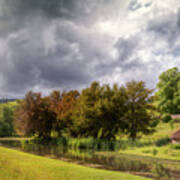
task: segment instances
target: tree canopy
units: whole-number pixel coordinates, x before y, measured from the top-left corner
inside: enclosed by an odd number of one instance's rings
[[[42,139],[50,139],[52,132],[54,132],[60,136],[64,134],[76,137],[91,137],[105,139],[115,139],[118,134],[127,134],[130,138],[135,139],[138,135],[152,133],[157,123],[156,117],[153,112],[154,110],[152,103],[152,90],[145,87],[145,83],[141,81],[139,82],[132,81],[123,86],[118,87],[115,83],[113,87],[107,84],[101,85],[97,82],[93,82],[88,88],[83,89],[81,93],[75,90],[64,92],[54,91],[48,96],[41,96],[41,93],[28,92],[25,98],[19,107],[15,114],[15,123],[19,134],[27,136],[34,135]]]
[[[180,73],[177,67],[176,67],[169,69],[161,74],[160,73],[159,79],[159,83],[158,81],[157,88],[158,90],[156,94],[157,98],[158,106],[160,110],[162,113],[179,114],[180,112]]]
[[[151,95],[152,91],[145,87],[144,82],[137,82],[133,81],[128,83],[127,83],[125,87],[118,88],[116,84],[112,89],[107,85],[100,86],[97,82],[92,83],[89,88],[84,89],[78,100],[74,115],[75,125],[76,130],[78,135],[88,136],[92,136],[96,138],[104,138],[108,139],[115,138],[119,131],[127,134],[130,138],[135,139],[138,134],[148,134],[154,131],[154,129],[158,122],[156,117],[153,111],[155,110],[152,104],[152,97]]]
[[[20,135],[36,135],[40,138],[46,139],[50,138],[51,132],[53,128],[53,126],[56,121],[56,117],[55,113],[51,110],[50,101],[49,97],[41,97],[41,93],[34,93],[30,91],[30,92],[27,93],[25,98],[18,109],[15,114],[15,118],[16,128],[18,131]]]
[[[154,91],[145,87],[145,83],[143,81],[137,82],[133,81],[127,83],[125,88],[126,102],[125,107],[126,105],[126,110],[124,114],[124,120],[126,125],[124,130],[126,134],[128,134],[132,139],[136,138],[138,134],[142,133],[143,134],[148,134],[153,133],[158,122],[158,120],[155,113],[155,108],[152,102],[154,97],[150,94]]]
[[[1,104],[0,107],[0,137],[5,137],[12,136],[16,135],[14,127],[14,121],[13,123],[14,118],[13,114],[17,107],[17,103],[15,102],[11,103],[10,101],[9,103]]]

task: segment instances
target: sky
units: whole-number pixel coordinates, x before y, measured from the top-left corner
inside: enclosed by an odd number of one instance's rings
[[[102,84],[111,84],[116,83],[120,85],[132,80],[144,80],[148,88],[155,88],[160,73],[172,67],[180,67],[180,0],[50,0],[0,0],[0,97],[23,97],[26,92],[30,90],[37,92],[41,91],[45,95],[55,89],[60,90],[81,89],[89,86],[91,82],[98,81]]]

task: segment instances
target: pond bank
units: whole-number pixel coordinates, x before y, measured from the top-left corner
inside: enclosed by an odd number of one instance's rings
[[[36,155],[29,154],[15,150],[9,149],[0,146],[0,155],[1,153],[0,160],[0,179],[7,180],[147,180],[147,178],[132,175],[124,173],[104,170],[97,169],[93,168],[85,167],[71,163],[64,162],[59,160],[51,159],[45,157],[41,157]]]

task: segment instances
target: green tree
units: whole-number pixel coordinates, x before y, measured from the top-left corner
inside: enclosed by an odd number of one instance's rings
[[[152,95],[151,95],[153,91],[145,87],[145,83],[142,81],[138,82],[132,81],[133,82],[128,82],[125,87],[126,99],[126,111],[125,111],[123,116],[124,122],[124,126],[122,129],[123,132],[129,135],[129,137],[133,139],[134,140],[137,136],[139,134],[148,134],[152,133],[156,129],[154,129],[158,122],[157,118],[155,115],[155,110],[156,110],[152,103]]]
[[[158,107],[162,113],[179,114],[180,112],[180,73],[178,69],[179,68],[174,67],[174,68],[169,69],[161,74],[159,77],[159,81],[157,85],[158,90],[156,94]]]
[[[151,95],[152,91],[145,87],[144,82],[137,82],[133,81],[128,83],[127,83],[125,87],[119,87],[115,84],[111,89],[109,85],[100,86],[97,82],[92,83],[90,87],[83,90],[78,100],[74,113],[74,123],[75,135],[78,136],[78,135],[88,137],[86,136],[91,136],[95,138],[110,139],[114,139],[119,132],[121,132],[128,135],[130,138],[135,139],[138,134],[148,134],[153,132],[155,127],[158,122],[154,113],[155,109],[152,103],[152,97]]]
[[[13,125],[13,107],[8,107],[7,105],[5,106],[4,106],[1,113],[2,113],[0,120],[0,137],[4,137],[13,136],[15,133]]]
[[[95,138],[110,139],[114,139],[116,135],[120,128],[118,127],[123,124],[122,123],[122,119],[124,111],[123,109],[124,105],[123,95],[121,89],[119,88],[115,85],[112,90],[108,85],[106,85],[100,86],[98,82],[93,82],[90,87],[83,90],[78,100],[77,107],[76,105],[74,116],[75,126],[74,124],[75,129],[75,133],[78,137],[78,135],[88,137],[86,136],[91,136]]]
[[[17,109],[18,105],[17,101],[12,102],[4,103],[0,104],[0,135],[1,137],[14,136],[18,134],[15,133],[14,126],[14,111]]]
[[[99,128],[99,125],[97,124],[98,120],[97,108],[100,94],[100,87],[99,83],[95,82],[93,83],[92,83],[90,87],[83,90],[78,100],[75,110],[73,114],[74,123],[73,128],[71,134],[74,136],[86,136],[84,137],[90,136],[97,137],[98,132]]]

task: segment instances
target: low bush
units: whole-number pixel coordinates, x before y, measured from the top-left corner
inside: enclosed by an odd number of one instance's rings
[[[157,140],[155,144],[157,145],[155,146],[161,147],[159,146],[164,146],[170,143],[171,141],[172,140],[168,137],[164,137],[166,138],[162,138],[158,140]]]
[[[164,114],[162,117],[162,121],[165,123],[167,123],[172,120],[171,115],[167,114]]]
[[[172,144],[171,146],[171,150],[172,149],[180,150],[180,144]]]

